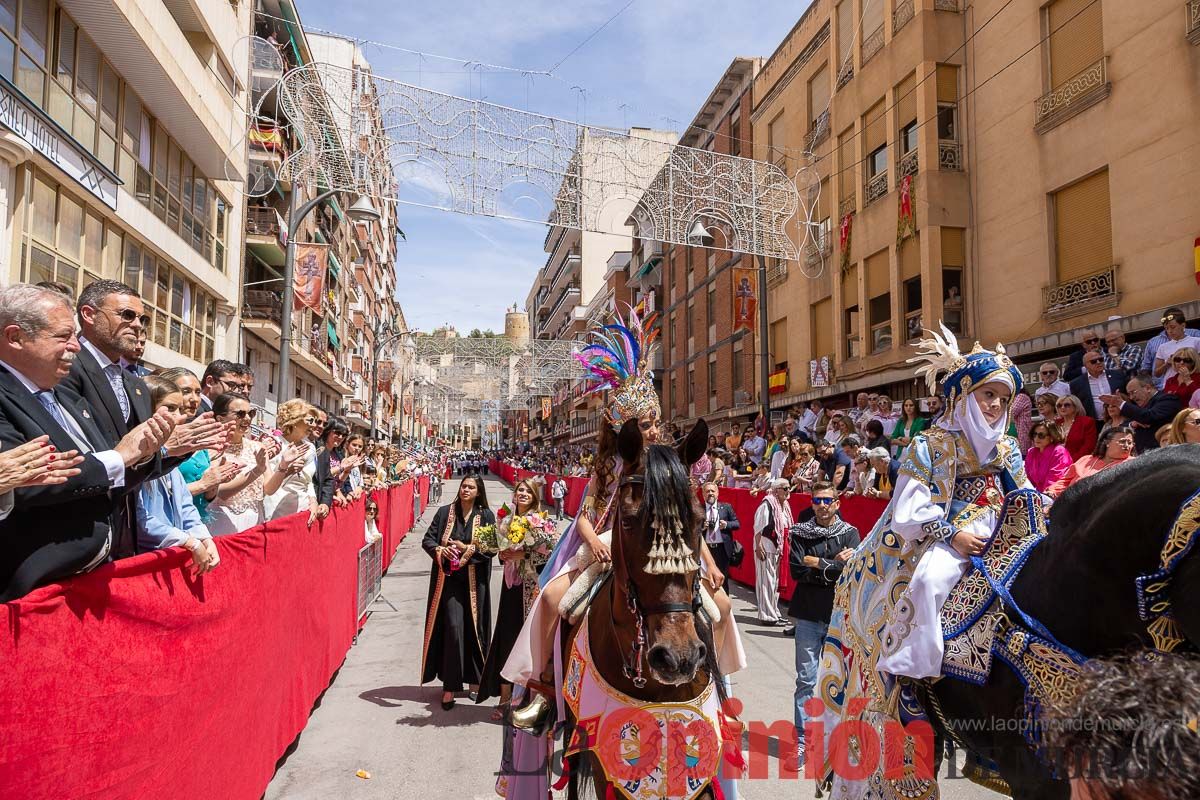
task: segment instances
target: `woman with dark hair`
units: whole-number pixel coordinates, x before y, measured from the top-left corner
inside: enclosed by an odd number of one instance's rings
[[[535,581],[528,586],[522,568],[527,557],[531,566],[539,575],[550,554],[527,554],[521,551],[500,552],[499,557],[504,566],[504,580],[501,588],[496,623],[491,644],[484,666],[477,701],[481,702],[492,696],[499,696],[500,702],[492,716],[496,720],[502,719],[511,701],[512,684],[500,677],[500,670],[506,661],[519,634],[529,609],[536,598],[538,587]],[[514,519],[541,512],[541,489],[531,478],[517,481],[513,489],[513,512],[503,516],[497,523],[497,540],[507,534]]]
[[[1057,424],[1052,420],[1044,420],[1034,424],[1031,431],[1033,445],[1026,451],[1025,460],[1026,475],[1035,489],[1045,493],[1050,486],[1066,475],[1073,461],[1064,444],[1064,438]]]
[[[314,482],[319,506],[325,506],[326,512],[318,517],[323,519],[333,505],[338,491],[345,477],[341,473],[341,463],[343,459],[342,446],[350,430],[347,425],[340,417],[330,417],[324,427],[321,437],[322,447],[317,457],[317,464]]]
[[[1110,428],[1098,437],[1095,447],[1091,455],[1085,455],[1071,466],[1064,476],[1050,486],[1044,493],[1056,499],[1073,484],[1098,472],[1123,462],[1132,456],[1134,445],[1133,434],[1129,428]]]
[[[882,447],[890,452],[891,448],[891,442],[884,434],[884,423],[877,418],[873,418],[867,422],[864,428],[867,434],[867,440],[865,446],[868,450]]]
[[[213,413],[217,420],[227,423],[231,422],[228,445],[217,463],[236,464],[239,468],[236,476],[220,484],[216,497],[209,505],[211,520],[206,527],[215,536],[239,533],[263,522],[264,477],[270,458],[275,454],[263,444],[253,439],[249,433],[257,411],[242,393],[229,393],[219,394],[213,401]]]
[[[483,480],[476,476],[467,476],[462,481],[455,501],[437,511],[424,536],[422,547],[433,559],[431,570],[421,666],[421,685],[441,677],[443,691],[441,703],[443,710],[453,709],[455,693],[461,692],[467,683],[473,692],[478,688],[491,635],[490,571],[492,557],[477,552],[473,542],[478,526],[494,524],[495,518],[488,506]]]
[[[902,403],[900,416],[891,432],[891,439],[894,457],[899,458],[903,455],[903,451],[911,444],[913,438],[927,428],[928,420],[921,414],[916,400],[912,398],[907,398]]]
[[[209,502],[216,497],[217,490],[221,483],[235,476],[238,470],[235,464],[216,465],[211,462],[214,454],[220,455],[218,450],[201,449],[196,451],[179,466],[179,470],[186,481],[196,509],[203,521],[207,522],[209,518],[207,507]],[[199,412],[201,393],[201,383],[195,374],[184,367],[157,370],[154,375],[173,382],[178,387],[182,400],[182,410],[185,421],[194,419]]]

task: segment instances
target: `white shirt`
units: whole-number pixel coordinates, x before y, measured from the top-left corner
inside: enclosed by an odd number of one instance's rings
[[[1200,350],[1200,339],[1188,335],[1178,340],[1169,339],[1158,347],[1155,353],[1155,359],[1164,361],[1169,369],[1161,376],[1164,382],[1177,373],[1170,361],[1172,357],[1178,350],[1187,347]]]
[[[814,436],[815,428],[819,418],[819,414],[810,409],[806,409],[798,425],[799,429],[807,433],[812,437]]]
[[[705,518],[707,523],[705,527],[706,537],[706,542],[710,544],[721,544],[723,540],[722,532],[719,526],[719,520],[718,507],[716,503],[705,504]]]
[[[1103,371],[1099,377],[1092,377],[1090,373],[1084,372],[1087,375],[1097,418],[1103,419],[1104,403],[1099,399],[1103,395],[1107,395],[1112,394],[1111,388],[1106,375]]]
[[[1071,394],[1070,385],[1060,379],[1056,381],[1049,386],[1041,385],[1035,390],[1035,398],[1047,393],[1052,393],[1061,398]]]
[[[561,499],[565,496],[567,488],[565,482],[560,479],[555,481],[552,485],[551,490],[552,499]]]
[[[109,383],[127,417],[129,416],[130,402],[123,381],[123,373],[130,362],[123,358],[116,362],[112,361],[92,343],[82,336],[78,338],[82,347],[88,351],[96,360]],[[110,368],[115,368],[115,372]]]
[[[89,454],[96,458],[104,467],[110,483],[110,488],[119,488],[124,486],[125,480],[125,465],[122,456],[115,450],[102,451],[94,450]],[[0,361],[0,364],[16,377],[31,394],[35,402],[42,403],[36,396],[42,390],[25,376],[6,362]],[[86,442],[87,438],[72,414],[66,407],[59,403],[68,424],[73,424],[76,429],[67,433]]]

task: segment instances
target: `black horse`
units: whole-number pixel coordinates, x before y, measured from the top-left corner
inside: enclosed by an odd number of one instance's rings
[[[1139,616],[1135,580],[1158,569],[1163,543],[1184,502],[1200,489],[1200,445],[1184,445],[1155,451],[1099,473],[1069,488],[1053,506],[1047,537],[1034,549],[1012,588],[1012,597],[1029,616],[1041,622],[1058,641],[1090,659],[1155,647],[1145,623]],[[1027,745],[1020,726],[1026,722],[1025,689],[1012,670],[997,659],[985,686],[979,687],[953,679],[942,679],[931,688],[946,719],[959,723],[954,737],[970,750],[994,760],[1017,800],[1067,800],[1071,795],[1068,781],[1056,778]],[[1187,641],[1179,647],[1195,650],[1200,642],[1200,550],[1196,547],[1177,567],[1170,592],[1173,613]]]

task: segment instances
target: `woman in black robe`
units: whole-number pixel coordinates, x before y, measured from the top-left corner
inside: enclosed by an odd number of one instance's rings
[[[483,481],[474,475],[463,479],[455,502],[438,510],[423,539],[422,546],[433,560],[428,598],[421,672],[422,685],[441,677],[443,690],[442,706],[446,711],[454,707],[454,694],[462,691],[466,683],[475,691],[480,680],[486,653],[490,645],[491,623],[490,583],[491,557],[477,552],[472,542],[476,527],[494,523],[495,518],[488,506]]]
[[[523,625],[528,610],[539,589],[535,581],[531,586],[522,581],[510,586],[510,580],[502,580],[495,630],[486,660],[476,702],[480,703],[491,697],[499,696],[500,701],[491,718],[501,720],[510,705],[512,685],[501,677],[500,672],[506,662]],[[514,511],[498,522],[499,533],[503,533],[514,516],[520,516],[541,511],[542,486],[532,479],[517,481],[513,489]],[[515,553],[510,570],[520,571],[520,562],[525,556],[533,559],[532,566],[539,572],[548,559],[548,555],[523,556]],[[508,560],[502,553],[501,561]]]

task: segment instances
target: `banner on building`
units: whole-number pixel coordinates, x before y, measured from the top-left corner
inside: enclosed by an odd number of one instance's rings
[[[377,368],[377,382],[381,391],[387,392],[395,376],[395,365],[393,361],[384,360],[379,362]]]
[[[546,420],[550,419],[552,406],[551,402],[551,398],[545,396],[541,398],[541,419]]]
[[[329,245],[318,243],[304,243],[296,242],[295,248],[294,287],[295,295],[294,310],[298,311],[306,307],[320,314],[326,272],[328,268]]]
[[[851,236],[853,213],[847,213],[842,217],[839,228],[840,268],[843,273],[850,268],[850,256]]]
[[[769,395],[781,394],[787,391],[788,383],[788,371],[785,369],[774,371],[769,374]]]
[[[745,268],[733,268],[732,273],[734,288],[733,307],[734,331],[744,328],[753,331],[756,317],[758,299],[756,293],[755,286],[756,270]]]
[[[897,233],[897,246],[898,250],[906,239],[915,234],[914,194],[915,188],[912,175],[906,175],[900,180],[899,191]]]
[[[824,356],[818,359],[814,359],[810,361],[810,384],[811,388],[825,388],[829,386],[831,381],[831,366],[829,356]]]

